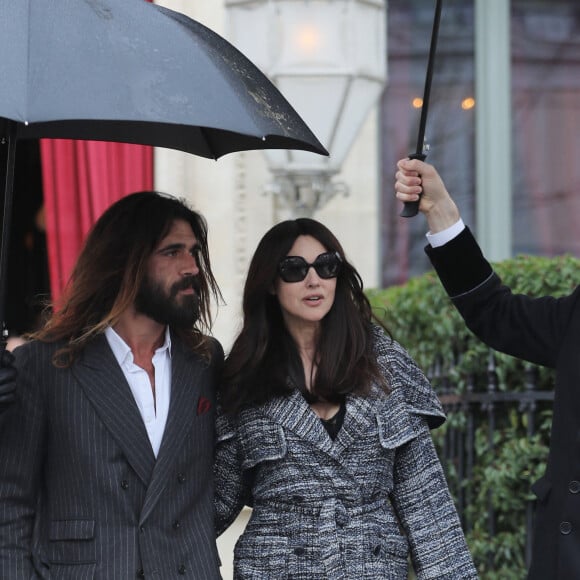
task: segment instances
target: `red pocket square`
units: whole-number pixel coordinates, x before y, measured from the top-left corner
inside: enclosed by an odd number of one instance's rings
[[[208,412],[211,408],[211,401],[208,399],[202,396],[199,397],[197,408],[197,416],[202,415]]]

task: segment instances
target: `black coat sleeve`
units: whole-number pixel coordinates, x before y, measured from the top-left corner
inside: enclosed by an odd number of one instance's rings
[[[467,227],[461,234],[443,246],[437,248],[427,247],[426,251],[446,291],[471,331],[486,344],[497,350],[540,365],[555,367],[572,318],[577,308],[580,291],[578,287],[570,295],[560,298],[548,296],[537,298],[515,293],[503,283],[484,256],[479,246]]]

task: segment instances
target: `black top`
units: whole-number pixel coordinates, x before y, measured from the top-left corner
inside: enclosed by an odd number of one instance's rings
[[[330,437],[334,440],[337,436],[342,426],[344,419],[346,411],[346,404],[344,400],[341,404],[339,409],[336,414],[332,417],[328,419],[320,419],[323,425],[327,431]]]

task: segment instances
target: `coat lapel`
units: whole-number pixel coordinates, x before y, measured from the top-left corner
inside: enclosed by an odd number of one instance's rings
[[[376,421],[376,408],[377,400],[373,397],[359,397],[348,395],[346,401],[347,406],[343,424],[334,442],[329,436],[317,415],[315,414],[299,391],[295,390],[290,396],[274,399],[262,407],[262,412],[284,428],[291,431],[304,440],[328,454],[338,459],[348,448],[360,438],[367,435]]]
[[[72,368],[73,373],[93,405],[100,418],[122,449],[129,463],[145,485],[149,484],[155,461],[154,454],[141,416],[129,386],[108,344],[104,335],[99,335],[91,344],[86,347],[81,358]]]
[[[346,401],[346,412],[343,424],[335,441],[337,453],[341,454],[359,439],[368,435],[372,427],[373,422],[377,423],[375,418],[376,414],[376,400],[372,398],[362,397],[357,397],[352,395],[348,395]]]
[[[278,397],[267,403],[262,408],[262,412],[285,429],[290,430],[303,440],[311,444],[326,453],[333,455],[333,442],[326,431],[320,420],[308,404],[302,395],[298,390],[294,390],[288,397]]]
[[[308,404],[300,392],[296,390],[290,396],[276,398],[260,408],[260,412],[279,425],[284,429],[293,433],[300,438],[301,443],[306,443],[319,450],[333,460],[319,464],[320,477],[326,477],[331,486],[337,478],[350,478],[353,486],[357,486],[356,479],[353,474],[362,458],[357,454],[352,454],[348,451],[370,433],[376,426],[376,400],[348,395],[346,401],[346,411],[343,424],[336,439],[332,440],[321,421]]]
[[[181,450],[184,440],[191,431],[192,424],[195,419],[195,404],[201,390],[200,376],[205,366],[203,362],[180,341],[172,335],[172,373],[170,405],[165,430],[143,509],[141,515],[141,521],[145,520],[159,499],[173,471],[172,467]]]

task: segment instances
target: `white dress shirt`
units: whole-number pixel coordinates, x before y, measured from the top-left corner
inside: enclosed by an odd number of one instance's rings
[[[430,232],[426,233],[426,237],[430,245],[434,248],[444,245],[453,239],[462,232],[465,227],[465,225],[461,218],[456,222],[456,223],[446,229],[441,231],[434,234]]]
[[[145,425],[147,433],[156,458],[162,439],[168,414],[170,398],[171,382],[171,343],[169,329],[166,329],[164,344],[155,351],[152,359],[155,375],[155,398],[147,372],[135,364],[133,354],[130,348],[111,326],[105,330],[105,335],[115,357],[119,364],[130,387]]]

